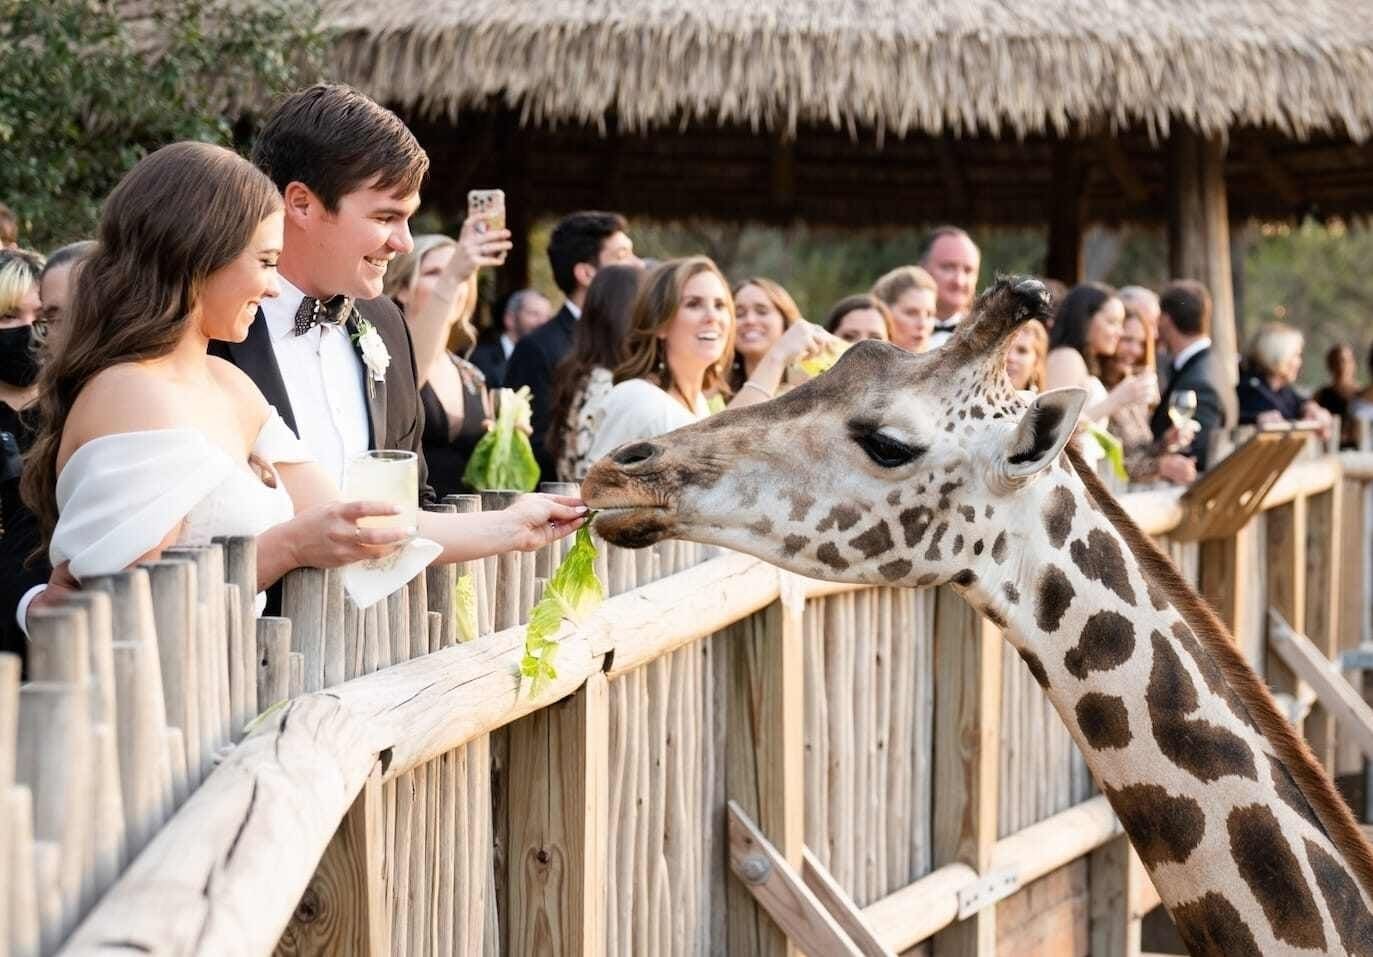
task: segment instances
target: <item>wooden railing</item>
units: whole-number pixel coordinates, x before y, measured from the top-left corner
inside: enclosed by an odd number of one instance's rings
[[[19,688],[16,664],[0,660],[0,880],[0,943],[16,954],[132,948],[159,953],[785,953],[787,942],[742,881],[730,875],[724,807],[734,801],[794,868],[807,848],[856,903],[880,944],[896,953],[934,938],[979,955],[1049,919],[1090,936],[1092,954],[1137,953],[1140,916],[1158,902],[1064,728],[995,629],[946,588],[927,592],[842,586],[801,579],[751,558],[673,542],[635,553],[604,548],[601,573],[614,595],[585,623],[560,635],[556,678],[536,699],[520,687],[521,625],[562,548],[432,569],[366,613],[347,602],[337,575],[304,569],[288,577],[283,618],[251,618],[251,543],[235,540],[111,577],[35,624],[29,683]],[[1230,539],[1182,545],[1167,540],[1183,514],[1171,491],[1124,495],[1126,508],[1219,608],[1257,668],[1301,710],[1302,687],[1264,645],[1265,609],[1271,604],[1329,656],[1367,637],[1367,500],[1373,456],[1362,452],[1297,463],[1271,491],[1256,519]],[[1306,733],[1333,772],[1357,772],[1361,762],[1318,708],[1304,718]],[[461,643],[453,594],[465,576],[477,594],[478,638]],[[448,506],[473,510],[484,503],[467,495]],[[1087,892],[1049,894],[1055,881]]]

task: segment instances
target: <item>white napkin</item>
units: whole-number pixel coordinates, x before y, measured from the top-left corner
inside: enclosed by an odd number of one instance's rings
[[[343,580],[346,593],[360,609],[365,609],[403,586],[438,557],[442,549],[438,543],[428,539],[416,537],[396,551],[382,558],[355,563],[345,567]]]

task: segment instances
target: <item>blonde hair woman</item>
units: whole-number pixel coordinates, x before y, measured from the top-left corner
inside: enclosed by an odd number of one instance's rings
[[[772,398],[795,385],[790,370],[796,362],[825,351],[838,348],[838,344],[821,328],[805,320],[792,297],[781,285],[770,279],[754,276],[737,285],[733,293],[736,313],[736,333],[735,354],[729,384],[734,396],[730,407],[752,404]]]
[[[485,432],[485,421],[492,417],[491,402],[483,374],[467,360],[445,347],[451,343],[465,353],[476,340],[470,321],[477,304],[477,266],[484,260],[457,241],[444,235],[417,235],[412,252],[396,257],[387,272],[386,291],[404,312],[414,341],[421,401],[425,414],[423,445],[430,483],[440,497],[465,490],[460,480],[475,446]]]
[[[920,266],[906,265],[892,270],[878,279],[871,290],[872,294],[885,303],[891,312],[893,321],[892,343],[912,353],[921,353],[931,349],[931,337],[936,323],[937,285],[932,276]]]
[[[1048,349],[1049,334],[1041,322],[1031,319],[1019,328],[1011,338],[1006,357],[1006,373],[1017,390],[1029,390],[1037,393],[1044,390],[1046,361]]]

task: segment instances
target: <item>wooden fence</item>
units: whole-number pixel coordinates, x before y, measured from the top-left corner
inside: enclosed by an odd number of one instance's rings
[[[20,687],[17,662],[0,658],[0,956],[134,950],[162,954],[788,954],[796,951],[731,870],[725,806],[733,801],[798,872],[808,849],[861,911],[882,949],[990,954],[1042,939],[1065,953],[1137,954],[1140,917],[1158,901],[1055,713],[996,631],[947,588],[924,592],[834,585],[798,578],[749,557],[672,542],[634,553],[603,547],[600,571],[613,596],[580,627],[562,632],[555,680],[535,699],[518,682],[524,619],[565,546],[428,570],[382,603],[359,612],[333,573],[301,569],[286,580],[283,617],[254,619],[252,542],[232,539],[97,581],[66,607],[36,616],[28,682]],[[1266,654],[1264,612],[1271,604],[1330,656],[1368,636],[1368,494],[1373,454],[1349,453],[1296,464],[1270,492],[1258,517],[1230,539],[1170,547],[1183,572],[1216,604],[1254,664],[1284,693],[1332,772],[1359,771],[1362,757],[1343,742],[1283,662]],[[1175,492],[1147,492],[1122,499],[1143,529],[1165,541],[1182,516]],[[454,594],[474,589],[478,637],[464,642]],[[447,509],[501,508],[502,495],[452,497]]]

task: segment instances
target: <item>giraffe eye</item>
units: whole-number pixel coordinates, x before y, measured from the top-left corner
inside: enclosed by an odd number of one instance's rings
[[[894,468],[908,464],[920,456],[925,450],[919,447],[914,447],[877,432],[854,435],[855,440],[874,463],[884,468]]]

